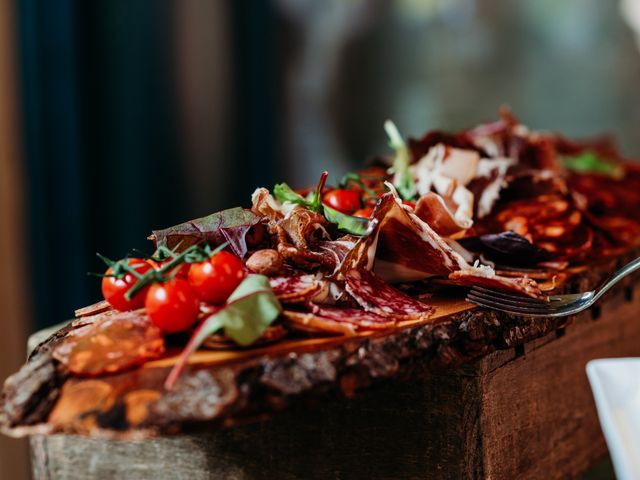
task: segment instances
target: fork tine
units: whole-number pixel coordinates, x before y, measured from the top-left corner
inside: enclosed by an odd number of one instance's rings
[[[521,295],[510,294],[503,291],[490,289],[485,287],[479,286],[475,286],[471,289],[473,291],[506,299],[523,303],[542,305],[547,305],[548,303],[542,300],[529,297]]]
[[[467,295],[467,300],[478,305],[498,310],[506,311],[512,313],[521,314],[544,315],[553,312],[553,309],[536,307],[515,306],[501,303],[472,295]]]
[[[534,308],[548,310],[551,306],[550,304],[541,302],[535,303],[521,302],[518,300],[514,300],[510,298],[504,298],[497,296],[492,293],[490,294],[478,291],[472,290],[468,294],[485,300],[495,302],[495,303],[508,305],[512,307]]]

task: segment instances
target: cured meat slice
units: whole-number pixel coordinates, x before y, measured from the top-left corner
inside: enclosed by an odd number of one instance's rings
[[[408,207],[404,208],[395,193],[391,192],[382,196],[373,213],[370,234],[360,239],[342,263],[335,276],[339,279],[344,278],[348,272],[354,269],[374,269],[387,281],[405,281],[418,280],[437,275],[447,275],[452,272],[468,266],[462,257],[457,253],[426,223],[413,214]]]
[[[640,203],[640,168],[632,165],[625,165],[625,177],[621,179],[608,178],[601,175],[589,174],[573,175],[569,180],[570,187],[584,198],[583,212],[588,221],[598,229],[604,232],[613,244],[617,246],[635,246],[640,244],[640,223],[637,219],[637,207]]]
[[[457,218],[450,208],[446,204],[444,198],[435,193],[431,192],[422,196],[418,201],[415,208],[415,215],[432,227],[439,235],[450,236],[463,231],[471,226],[470,222],[463,221]]]
[[[269,282],[274,293],[281,302],[288,303],[296,303],[304,301],[318,291],[322,285],[315,275],[309,274],[298,274],[291,276],[286,276],[270,277]]]
[[[313,313],[321,318],[331,320],[340,323],[347,323],[352,324],[358,328],[377,330],[382,330],[396,326],[396,320],[387,316],[382,316],[365,310],[353,308],[342,308],[323,305],[322,306],[310,303],[309,305]]]
[[[282,316],[290,327],[297,330],[313,333],[322,333],[348,335],[353,335],[357,332],[352,324],[344,322],[338,322],[330,319],[324,318],[309,312],[304,312],[292,310],[283,310]]]
[[[420,280],[432,276],[449,276],[455,272],[462,272],[453,277],[462,283],[471,285],[480,283],[486,285],[489,277],[504,289],[522,293],[524,287],[511,279],[497,276],[491,267],[484,266],[471,266],[451,245],[457,245],[453,240],[444,241],[431,227],[402,205],[392,191],[382,197],[373,214],[373,225],[371,234],[360,239],[354,248],[347,256],[335,275],[336,279],[345,279],[351,271],[373,270],[383,279],[375,278],[383,285],[389,288],[382,280],[392,282]],[[531,295],[536,295],[534,283],[530,280],[525,282],[531,289]]]
[[[107,374],[115,373],[142,364],[148,360],[160,356],[164,351],[164,340],[161,330],[152,323],[146,315],[134,312],[127,312],[114,315],[106,315],[97,319],[94,323],[89,324],[76,330],[54,349],[53,356],[59,361],[73,374],[92,377]]]
[[[329,273],[334,273],[339,267],[345,258],[355,245],[358,237],[345,237],[334,241],[325,241],[319,242],[317,248],[323,255],[323,259],[322,263],[324,267],[331,271]]]
[[[468,286],[483,286],[492,289],[507,291],[521,294],[535,298],[542,298],[543,295],[538,284],[533,280],[526,276],[510,278],[497,275],[491,268],[487,267],[475,268],[454,272],[449,277],[450,280],[459,285]]]
[[[376,314],[401,320],[418,319],[425,319],[429,317],[432,310],[429,306],[407,295],[388,284],[373,272],[366,270],[352,270],[346,274],[345,289],[358,303],[365,310]]]
[[[591,252],[593,244],[593,234],[592,227],[584,222],[584,216],[574,200],[570,196],[554,194],[551,195],[540,195],[533,198],[513,201],[503,206],[488,218],[486,223],[477,227],[480,229],[512,231],[530,240],[535,246],[544,250],[552,260],[582,260]]]
[[[507,172],[514,163],[512,159],[499,157],[491,159],[481,159],[478,165],[477,175],[474,179],[468,186],[469,190],[473,193],[476,200],[476,213],[478,218],[482,218],[490,214],[499,198],[502,190],[508,185],[506,177]]]

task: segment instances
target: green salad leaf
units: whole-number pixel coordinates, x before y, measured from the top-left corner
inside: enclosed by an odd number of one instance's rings
[[[369,219],[365,218],[357,217],[345,214],[326,205],[324,205],[324,216],[329,222],[337,225],[338,229],[348,233],[360,236],[366,235],[370,223]]]
[[[601,157],[593,151],[586,151],[577,155],[571,156],[566,156],[562,157],[563,165],[569,170],[581,173],[598,173],[615,178],[621,178],[624,174],[624,170],[623,166],[608,160]]]
[[[306,198],[296,192],[286,183],[281,183],[274,186],[273,193],[277,200],[282,203],[289,202],[300,205],[310,210],[320,213],[322,212],[322,193],[328,176],[328,172],[323,172],[316,188],[308,194]]]
[[[161,230],[154,230],[152,238],[155,242],[157,247],[165,247],[169,249],[176,249],[178,253],[193,245],[204,242],[208,243],[214,247],[228,242],[230,250],[242,259],[247,252],[246,237],[250,230],[262,220],[250,210],[239,207],[235,207],[211,214],[207,216],[186,222]]]
[[[273,191],[275,197],[280,203],[289,202],[300,205],[306,208],[310,207],[309,206],[309,202],[301,195],[297,193],[286,183],[275,184]]]
[[[189,357],[203,343],[206,338],[222,328],[226,335],[239,345],[248,346],[257,340],[271,323],[276,320],[283,309],[270,286],[268,278],[262,275],[249,274],[230,296],[224,306],[206,317],[195,331],[174,367],[167,378],[164,386],[171,390],[187,363]]]
[[[330,223],[336,224],[339,229],[347,233],[361,236],[366,234],[369,223],[368,219],[348,215],[340,212],[322,203],[322,194],[328,175],[327,171],[323,173],[316,188],[308,194],[306,198],[297,193],[285,183],[275,185],[273,192],[276,199],[282,203],[286,201],[300,205],[310,210],[323,214]]]
[[[394,123],[388,120],[383,124],[389,138],[389,146],[395,150],[395,157],[392,166],[388,172],[394,174],[393,183],[401,197],[405,200],[411,200],[416,196],[417,192],[416,184],[409,170],[410,161],[409,152],[405,142]]]

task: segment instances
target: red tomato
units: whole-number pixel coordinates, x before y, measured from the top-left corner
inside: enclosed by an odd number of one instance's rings
[[[337,190],[331,190],[324,194],[323,199],[323,203],[343,213],[347,213],[348,214],[361,208],[360,192],[355,190],[335,189]]]
[[[221,304],[225,302],[229,296],[243,280],[246,274],[240,259],[234,255],[224,250],[217,253],[207,260],[199,263],[192,264],[188,276],[189,284],[196,294],[201,300],[215,304]]]
[[[153,284],[150,288],[146,297],[145,306],[148,314],[153,323],[165,332],[172,333],[183,331],[189,328],[196,322],[199,312],[199,301],[187,281],[179,278],[174,278],[165,282]]]
[[[107,276],[103,277],[101,287],[103,296],[108,303],[117,310],[122,311],[132,310],[144,307],[145,297],[148,287],[146,287],[137,293],[130,301],[125,298],[126,292],[136,283],[137,279],[132,273],[127,273],[121,278]],[[142,275],[153,267],[144,260],[136,258],[131,258],[126,261],[134,270]],[[114,270],[110,267],[106,270],[106,275],[112,275]]]
[[[353,215],[354,216],[364,218],[368,218],[372,215],[373,211],[373,208],[369,207],[368,208],[364,208],[356,211]]]

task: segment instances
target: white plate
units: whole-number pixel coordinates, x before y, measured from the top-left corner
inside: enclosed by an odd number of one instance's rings
[[[640,480],[640,358],[618,358],[616,359],[599,359],[588,362],[586,369],[595,399],[601,425],[609,450],[618,480]]]

